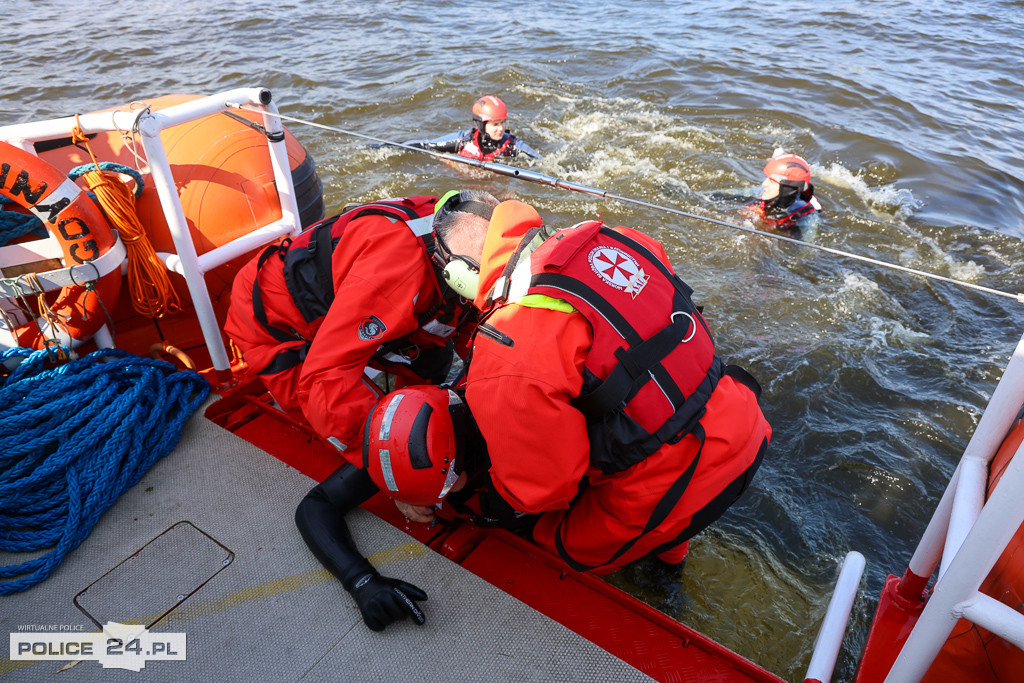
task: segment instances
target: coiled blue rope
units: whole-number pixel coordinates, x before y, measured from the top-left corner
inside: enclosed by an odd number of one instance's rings
[[[113,349],[100,350],[59,367],[47,367],[48,352],[16,348],[0,353],[0,363],[23,358],[5,379],[0,376],[0,550],[18,552],[50,551],[20,564],[0,566],[0,595],[23,591],[48,577],[66,555],[86,538],[103,513],[179,442],[185,420],[204,402],[211,388],[198,372],[180,371],[172,364]]]
[[[25,234],[32,233],[40,237],[45,237],[47,233],[42,221],[37,216],[10,211],[0,210],[0,246],[6,245],[12,240]],[[0,196],[0,205],[14,202],[4,197]]]
[[[99,170],[114,172],[132,177],[136,185],[134,192],[136,199],[142,194],[145,185],[141,174],[135,169],[118,163],[104,161],[99,163]],[[96,164],[90,163],[75,167],[68,172],[68,177],[74,181],[86,173],[97,169]]]

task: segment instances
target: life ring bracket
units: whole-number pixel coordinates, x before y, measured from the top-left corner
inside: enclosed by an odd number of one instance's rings
[[[93,282],[121,267],[126,255],[126,247],[114,230],[116,240],[113,247],[93,261],[59,269],[35,273],[36,280],[41,288],[29,285],[25,275],[8,278],[0,278],[0,298],[12,298],[26,291],[50,291]]]

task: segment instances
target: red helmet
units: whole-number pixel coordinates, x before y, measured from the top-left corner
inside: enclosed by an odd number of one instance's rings
[[[441,501],[456,482],[463,466],[463,438],[462,429],[468,410],[455,392],[442,388],[424,385],[409,387],[392,392],[381,399],[371,412],[366,424],[363,445],[363,465],[378,488],[411,505],[431,506]]]
[[[783,154],[773,157],[769,160],[763,170],[765,176],[783,185],[795,187],[804,192],[810,186],[811,174],[808,162],[800,156],[793,154]]]
[[[473,104],[472,111],[474,120],[485,123],[491,121],[507,119],[507,108],[503,101],[499,98],[493,95],[489,95],[480,98]]]

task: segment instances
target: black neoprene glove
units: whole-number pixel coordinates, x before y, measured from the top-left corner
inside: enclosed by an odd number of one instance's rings
[[[414,601],[428,599],[426,593],[419,588],[403,581],[382,576],[375,571],[358,576],[350,590],[362,614],[364,622],[371,630],[382,631],[390,623],[411,616],[419,626],[425,622],[424,614]]]

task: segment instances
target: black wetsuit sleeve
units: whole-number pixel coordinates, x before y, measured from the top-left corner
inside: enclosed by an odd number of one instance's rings
[[[437,143],[430,146],[428,148],[438,152],[449,153],[458,153],[464,147],[464,139],[460,138],[455,138],[457,139],[447,141],[442,143]]]
[[[379,491],[365,470],[346,463],[310,491],[298,505],[295,515],[296,524],[305,543],[321,563],[351,592],[353,584],[358,577],[375,571],[371,564],[358,551],[345,520],[345,515]]]
[[[529,531],[540,516],[520,512],[514,509],[497,491],[491,479],[489,472],[485,472],[476,490],[479,495],[479,502],[483,518],[481,522],[486,525],[491,525],[517,532]]]
[[[415,141],[404,143],[408,146],[444,153],[458,153],[464,145],[465,140],[462,137],[439,142],[425,141]]]

